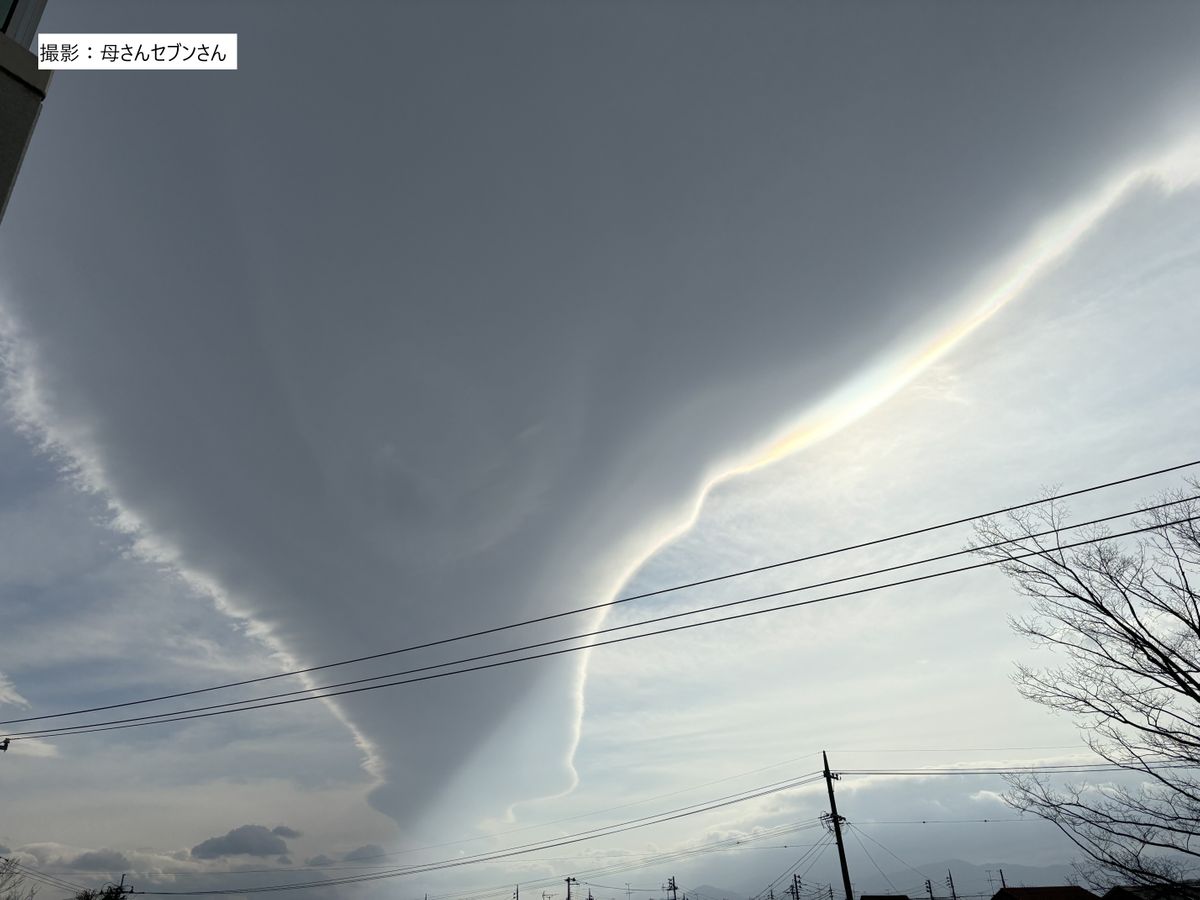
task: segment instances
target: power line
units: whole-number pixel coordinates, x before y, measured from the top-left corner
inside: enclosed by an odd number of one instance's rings
[[[664,799],[726,782],[794,763],[812,753],[792,758],[781,762],[668,792],[617,805],[557,819],[475,837],[431,844],[403,850],[357,857],[357,861],[363,861],[403,855],[416,852],[488,840],[577,820],[589,818],[607,813]],[[279,868],[261,871],[280,871]],[[289,869],[286,871],[297,871],[300,869]]]
[[[918,875],[923,879],[928,879],[927,875],[914,867],[876,839],[867,832],[860,832],[908,869]]]
[[[156,702],[238,687],[340,667],[448,644],[612,607],[623,604],[794,565],[929,533],[978,520],[1138,481],[1200,465],[1200,459],[1091,486],[906,531],[849,545],[641,593],[506,624],[386,651],[264,676],[130,701],[37,716],[0,720],[0,725],[12,724],[78,715]]]
[[[921,582],[945,576],[1007,564],[1017,560],[1042,555],[1042,550],[1019,554],[814,598],[626,636],[509,659],[376,684],[361,684],[376,679],[412,674],[576,640],[582,640],[610,633],[793,594],[814,587],[809,585],[777,591],[611,627],[459,660],[317,688],[163,713],[70,726],[10,733],[11,740],[24,740],[42,737],[59,737],[177,722],[286,705],[411,684],[516,664],[614,644],[777,612]],[[1061,551],[1194,521],[1200,517],[1193,516],[1058,545],[1056,549]],[[878,570],[873,574],[984,549],[974,548]],[[843,582],[859,576],[848,576],[820,584]],[[1117,518],[1157,508],[1148,508],[1110,518]],[[1061,531],[1094,523],[1090,522],[1066,527]]]
[[[685,807],[608,826],[604,826],[556,839],[528,844],[493,852],[401,867],[391,871],[302,882],[216,890],[180,891],[139,891],[135,893],[155,896],[200,896],[257,893],[322,887],[363,882],[483,863],[609,836],[718,809],[760,797],[806,786],[820,779],[816,772],[791,780]]]
[[[924,753],[947,752],[998,752],[1021,751],[1062,750],[1078,749],[1078,744],[1071,745],[1004,747],[915,748],[882,748],[860,749],[831,749],[827,752],[840,754],[849,753]]]
[[[839,774],[853,776],[897,776],[984,775],[994,774],[1007,775],[1036,774],[1081,774],[1102,772],[1129,771],[1129,767],[1112,763],[1080,763],[1076,764],[1052,764],[1021,767],[981,767],[910,769],[840,769]],[[1139,765],[1152,770],[1186,768],[1197,768],[1192,764],[1164,760],[1143,762]]]
[[[984,819],[934,819],[912,820],[856,820],[855,825],[917,825],[940,824],[985,824],[1008,823],[1028,823],[1049,824],[1046,820],[1032,817],[1027,818]]]
[[[783,880],[791,876],[806,860],[810,861],[808,866],[801,874],[802,878],[821,857],[826,849],[834,842],[833,835],[827,833],[822,840],[818,842],[754,897],[752,900],[760,900],[781,884]]]
[[[726,850],[731,847],[721,846],[738,841],[755,840],[793,831],[820,827],[820,823],[811,821],[786,824],[767,829],[751,838],[728,838],[677,851],[643,854],[633,858],[629,862],[606,865],[576,873],[581,884],[606,890],[618,890],[623,893],[626,888],[593,882],[589,878],[598,878],[646,868],[689,856],[710,852]],[[431,895],[430,900],[460,900],[467,898],[478,900],[492,896],[499,898],[511,898],[511,884],[506,882],[497,887],[468,890],[452,893]],[[557,875],[521,883],[532,888],[549,887],[559,883]],[[645,893],[657,893],[659,888],[630,888],[630,892]]]
[[[592,879],[640,869],[673,861],[693,855],[742,848],[728,845],[769,838],[787,832],[805,830],[820,827],[820,823],[815,821],[774,826],[750,837],[723,839],[689,848],[661,853],[643,854],[625,863],[619,863],[577,873],[580,884],[605,890],[624,892],[627,888],[598,883]],[[475,900],[486,897],[511,897],[511,886],[507,883],[494,888],[470,890],[431,896],[430,900],[459,900],[466,897]],[[553,885],[559,883],[556,876],[521,883],[534,888]],[[631,888],[630,892],[657,893],[659,888]],[[688,890],[689,895],[696,892]]]
[[[11,858],[10,861],[17,870],[20,875],[43,884],[76,893],[85,889],[83,885],[41,871]]]
[[[860,838],[857,829],[852,828],[848,822],[847,830],[851,833],[870,862],[880,875],[887,883],[894,893],[899,893],[896,886],[873,858]]]
[[[671,861],[695,855],[732,850],[767,850],[796,849],[813,845],[784,844],[764,847],[746,845],[792,832],[818,827],[819,823],[807,822],[779,826],[768,833],[738,838],[727,838],[693,847],[659,853],[646,857],[629,857],[621,851],[607,856],[618,861],[602,867],[604,873],[625,871],[664,861]],[[208,877],[218,875],[280,874],[304,872],[387,870],[393,868],[392,864],[342,865],[335,861],[328,865],[280,866],[256,869],[165,871],[126,871],[127,876],[147,878]],[[606,858],[606,854],[600,852],[582,856],[535,857],[522,860],[527,863],[566,862],[582,860],[593,861]],[[91,875],[112,873],[110,869],[81,869],[73,868],[69,874]],[[588,873],[580,872],[580,884],[609,889],[609,886],[581,880]],[[495,888],[496,892],[512,892],[508,884]],[[68,874],[50,869],[41,873],[47,875]],[[481,896],[481,891],[469,891],[470,896]],[[558,883],[558,878],[545,879],[547,883]],[[355,857],[359,859],[390,855],[382,854],[372,857]]]

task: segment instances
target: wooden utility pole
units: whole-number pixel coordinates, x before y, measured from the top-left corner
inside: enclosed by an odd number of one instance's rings
[[[846,900],[854,900],[846,858],[841,827],[842,820],[837,811],[833,782],[838,776],[831,773],[826,751],[823,751],[824,775],[827,785],[830,807],[830,817],[833,827],[837,846]]]

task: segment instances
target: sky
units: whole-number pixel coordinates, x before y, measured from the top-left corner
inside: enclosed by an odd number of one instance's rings
[[[810,4],[105,2],[50,0],[43,31],[238,32],[238,72],[58,72],[0,231],[0,333],[6,418],[0,432],[0,711],[10,717],[113,703],[389,650],[801,555],[1193,459],[1200,425],[1192,337],[1200,323],[1200,133],[1195,126],[1197,8],[1192,4]],[[242,715],[17,744],[0,760],[0,848],[81,884],[134,872],[135,885],[172,890],[282,883],[463,856],[645,816],[818,771],[822,749],[840,769],[1085,759],[1077,729],[1020,698],[1010,680],[1014,661],[1036,658],[1008,628],[1024,604],[1000,575],[983,572],[477,673]],[[822,838],[823,784],[815,783],[696,816],[510,860],[338,887],[350,898],[442,896],[536,883],[611,864],[759,833],[762,841],[594,877],[597,900],[627,883],[653,894],[672,872],[683,886],[751,896]],[[838,785],[856,886],[918,888],[927,862],[1066,866],[1071,848],[1038,821],[885,826],[890,821],[1012,819],[996,777],[891,779],[846,775]],[[316,685],[475,655],[963,548],[971,531],[960,529],[508,633],[311,676]],[[1180,481],[1176,476],[1078,499],[1076,515],[1114,513]],[[805,878],[837,880],[824,849]]]

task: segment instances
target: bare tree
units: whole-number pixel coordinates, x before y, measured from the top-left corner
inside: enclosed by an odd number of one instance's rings
[[[1090,876],[1148,885],[1181,884],[1200,856],[1200,668],[1200,482],[1190,481],[1190,491],[1169,493],[1152,502],[1162,505],[1142,515],[1136,526],[1151,529],[1139,535],[1115,539],[1105,530],[1068,530],[1062,506],[1053,503],[978,526],[976,552],[998,562],[1020,591],[1032,600],[1032,614],[1012,621],[1016,631],[1053,652],[1061,664],[1044,670],[1019,665],[1014,679],[1025,698],[1074,716],[1093,752],[1135,776],[1111,782],[1058,787],[1043,777],[1011,778],[1007,802],[1056,824],[1087,857]],[[1108,538],[1085,546],[1067,546],[1089,538]]]
[[[98,889],[85,889],[79,892],[74,895],[74,900],[122,900],[126,892],[118,885],[109,884],[102,888]]]
[[[0,857],[0,900],[32,900],[36,892],[36,886],[26,886],[26,880],[16,860]]]

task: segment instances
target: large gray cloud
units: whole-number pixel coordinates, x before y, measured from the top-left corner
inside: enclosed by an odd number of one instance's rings
[[[368,844],[357,848],[346,853],[343,857],[343,861],[356,861],[377,858],[385,853],[384,849],[378,845]]]
[[[89,871],[100,872],[120,872],[131,867],[129,859],[121,852],[110,849],[101,849],[82,853],[71,860],[69,864],[72,868]]]
[[[287,843],[274,831],[263,826],[250,824],[233,828],[224,835],[210,838],[193,847],[191,851],[192,857],[199,859],[213,859],[226,856],[245,855],[260,857],[285,855],[288,851]]]
[[[304,661],[323,662],[607,597],[626,566],[682,515],[709,472],[899,340],[922,329],[977,269],[1109,169],[1172,137],[1181,118],[1171,95],[1195,73],[1196,7],[1155,5],[1133,8],[891,6],[607,6],[364,4],[337,20],[316,2],[279,17],[270,3],[221,7],[244,49],[241,72],[165,78],[138,73],[58,78],[6,220],[4,300],[33,352],[50,416],[95,463],[118,500]],[[381,751],[386,777],[373,802],[403,823],[415,822],[452,784],[482,810],[565,785],[577,663],[563,661],[346,701],[347,713]],[[47,29],[211,30],[213,10],[63,3],[50,7]],[[476,757],[507,771],[475,792],[469,777]],[[532,702],[549,708],[537,728],[506,729]],[[388,53],[359,50],[362,33],[388,34]],[[312,33],[337,52],[318,62],[309,55]]]

